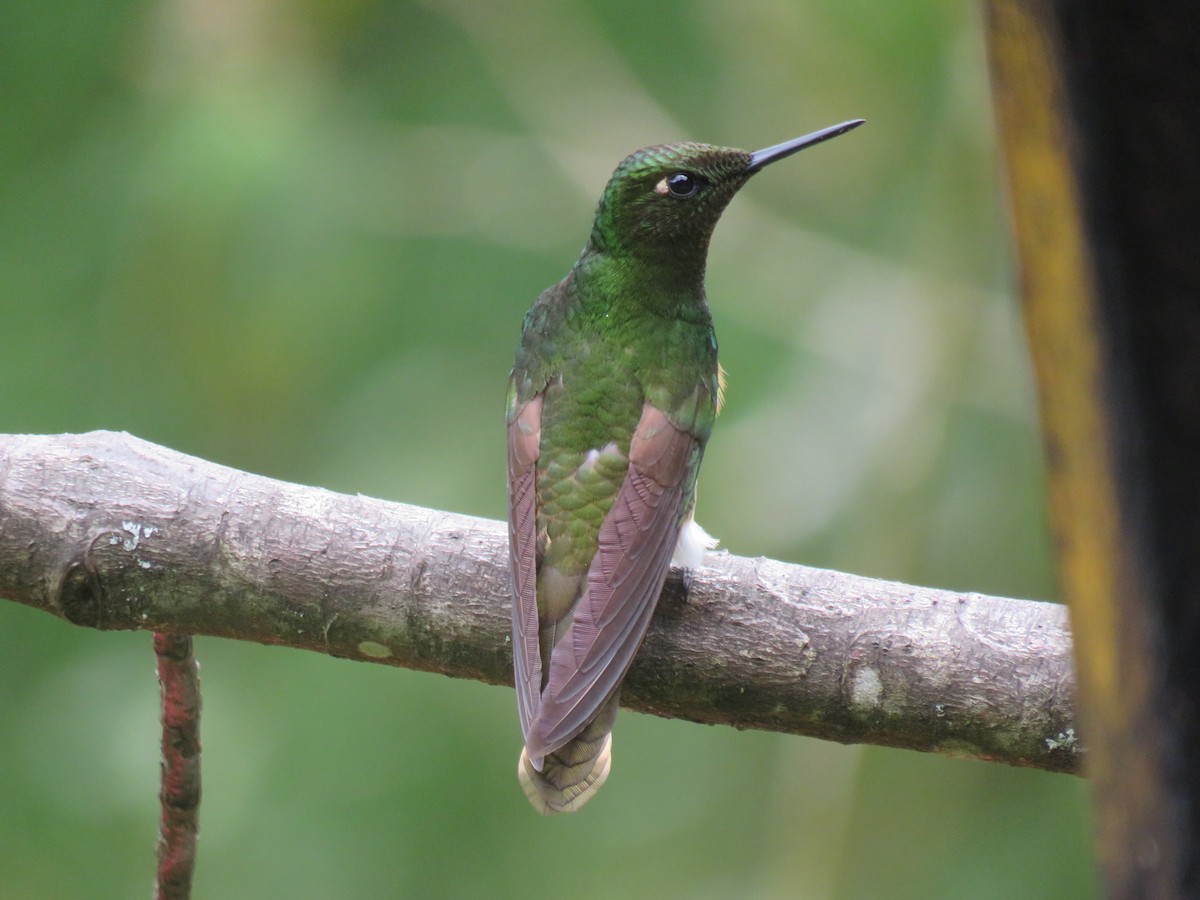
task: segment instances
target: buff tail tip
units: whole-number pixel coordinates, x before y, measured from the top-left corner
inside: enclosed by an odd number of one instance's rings
[[[544,816],[577,811],[585,805],[604,783],[611,769],[611,734],[609,732],[600,751],[580,775],[579,766],[568,768],[557,765],[548,757],[544,762],[543,771],[537,771],[523,747],[518,764],[518,777],[526,797],[537,812]]]

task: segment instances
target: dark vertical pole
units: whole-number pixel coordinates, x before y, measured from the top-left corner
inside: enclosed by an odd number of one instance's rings
[[[1200,185],[1200,4],[1066,0],[992,0],[989,6],[989,43],[997,112],[1007,169],[1027,326],[1039,385],[1061,585],[1071,610],[1081,688],[1088,770],[1095,783],[1099,853],[1108,888],[1113,897],[1183,897],[1200,895]]]

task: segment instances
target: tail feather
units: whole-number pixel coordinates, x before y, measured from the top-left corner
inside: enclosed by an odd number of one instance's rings
[[[607,778],[611,767],[611,732],[604,734],[597,750],[595,742],[587,742],[576,739],[546,757],[541,771],[536,770],[523,747],[518,766],[518,776],[525,794],[535,809],[543,815],[577,811],[593,796]]]

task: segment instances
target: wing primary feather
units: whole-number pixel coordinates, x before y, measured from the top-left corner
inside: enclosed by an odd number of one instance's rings
[[[513,602],[512,617],[512,650],[514,661],[514,679],[519,713],[523,734],[528,736],[538,715],[542,672],[538,635],[536,596],[537,539],[536,530],[536,465],[540,452],[540,421],[542,400],[540,393],[516,411],[508,426],[509,539]]]

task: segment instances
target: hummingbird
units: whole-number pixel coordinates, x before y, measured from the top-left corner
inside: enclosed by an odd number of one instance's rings
[[[691,570],[716,543],[694,520],[698,469],[722,399],[724,379],[704,284],[708,246],[718,218],[739,189],[763,167],[857,127],[864,120],[852,120],[755,152],[690,142],[652,146],[634,152],[618,165],[601,197],[587,244],[566,277],[543,292],[526,314],[507,393],[508,524],[513,602],[512,639],[516,696],[524,743],[518,764],[519,780],[532,806],[544,815],[579,810],[607,779],[611,764],[611,739],[622,681],[643,639],[671,563]]]

